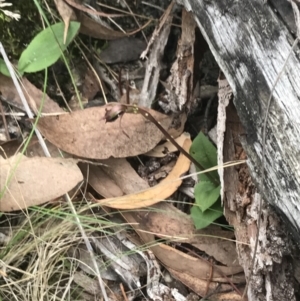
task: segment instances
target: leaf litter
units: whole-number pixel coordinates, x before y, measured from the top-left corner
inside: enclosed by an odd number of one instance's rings
[[[148,121],[142,116],[138,114],[126,114],[121,121],[106,123],[104,119],[106,107],[95,107],[58,116],[49,116],[39,119],[38,128],[48,140],[62,150],[74,155],[85,158],[94,159],[121,158],[140,155],[153,149],[164,136],[157,128],[154,124]],[[171,123],[171,117],[152,110],[149,110],[156,120],[160,122],[167,130]]]
[[[43,158],[38,146],[33,142],[27,149],[27,155],[32,158],[23,157],[16,167],[16,155],[7,160],[1,159],[0,189],[5,191],[0,204],[0,211],[13,211],[55,200],[73,188],[84,179],[94,190],[91,200],[97,203],[111,215],[118,211],[140,236],[140,245],[150,245],[150,249],[168,271],[198,295],[205,296],[215,290],[218,282],[221,290],[233,289],[234,285],[245,281],[241,267],[237,264],[235,246],[231,240],[233,236],[229,231],[215,230],[215,232],[196,231],[190,217],[175,207],[174,194],[182,183],[181,177],[189,170],[190,162],[184,155],[180,154],[173,168],[166,178],[153,187],[138,175],[131,160],[125,158],[143,155],[161,157],[176,150],[169,141],[158,145],[165,137],[154,125],[139,114],[125,114],[114,122],[104,123],[105,107],[95,107],[66,114],[49,96],[45,95],[43,113],[54,113],[54,116],[41,117],[38,121],[38,126],[56,158]],[[178,48],[180,52],[167,81],[170,95],[179,101],[175,106],[176,110],[193,106],[192,88],[194,56],[193,48],[194,38],[193,33],[195,24],[191,20],[192,16],[183,11],[184,32],[192,31],[190,35],[185,35],[182,40],[185,44]],[[157,26],[157,30],[143,55],[149,54],[144,85],[139,103],[149,105],[156,95],[160,72],[164,68],[160,62],[171,27],[173,1]],[[67,6],[65,2],[56,0],[56,5],[61,5],[59,11],[65,22],[67,33],[68,21],[76,19],[81,21],[81,32],[98,38],[113,39],[125,38],[127,34],[115,31],[99,24],[79,11],[83,7],[75,6]],[[182,133],[186,120],[186,113],[181,111],[180,128],[171,128],[172,117],[153,110],[147,109],[164,128],[177,136]],[[36,114],[44,97],[42,92],[31,84],[27,79],[22,78],[27,93],[28,103]],[[5,101],[20,107],[20,101],[10,80],[4,78],[0,82],[0,90]],[[87,291],[93,295],[96,290],[100,293],[98,284],[81,272],[76,273],[73,280],[83,288],[94,284],[94,289]],[[236,300],[239,296],[238,290],[231,293],[220,293],[213,296],[215,300]],[[96,161],[93,163],[80,163],[78,168],[76,159],[57,158],[62,155],[58,149],[68,155]],[[183,134],[177,141],[188,152],[191,143],[190,139]],[[96,246],[104,239],[96,232],[90,236]],[[203,259],[192,253],[196,249],[198,253],[205,252],[210,260]],[[6,189],[6,181],[15,165],[16,168]],[[88,256],[85,246],[81,245],[81,255]],[[79,256],[89,267],[84,270],[93,269],[93,265]],[[9,151],[11,156],[17,148],[15,143]],[[155,258],[146,263],[148,268],[155,263]],[[131,288],[130,277],[123,281]],[[167,240],[168,243],[156,243],[157,239]],[[166,104],[165,111],[172,110],[172,106]],[[190,249],[184,250],[182,243],[188,244]],[[115,236],[108,236],[111,245]],[[147,283],[155,280],[148,275]],[[121,228],[115,228],[116,238]],[[115,259],[116,254],[105,255]],[[114,272],[120,269],[114,264]],[[147,288],[148,295],[154,296]],[[102,247],[100,253],[106,253]],[[90,97],[95,95],[94,89]],[[129,274],[135,269],[132,267]],[[114,293],[120,296],[121,292]],[[125,252],[123,248],[121,254]]]
[[[28,208],[26,207],[42,204],[46,202],[51,201],[63,195],[72,189],[84,179],[77,165],[77,160],[58,158],[41,158],[43,157],[28,158],[20,154],[6,160],[0,157],[0,188],[1,194],[0,211],[13,211]]]

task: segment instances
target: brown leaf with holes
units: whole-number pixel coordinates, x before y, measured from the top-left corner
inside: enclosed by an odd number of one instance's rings
[[[180,178],[185,172],[187,172],[190,166],[190,160],[182,154],[180,154],[175,166],[168,176],[157,185],[148,189],[132,194],[127,195],[120,197],[101,200],[96,200],[99,204],[113,208],[122,209],[133,209],[145,207],[150,206],[164,200],[175,192],[182,182]],[[188,151],[192,143],[190,139],[191,138],[187,138],[182,146],[186,151]]]
[[[154,148],[157,144],[164,136],[156,126],[139,114],[126,114],[120,119],[107,123],[103,119],[105,115],[105,107],[93,107],[87,109],[57,116],[48,116],[39,119],[38,128],[48,140],[62,150],[74,155],[81,157],[93,159],[106,159],[110,157],[121,158],[119,157],[135,156],[146,152]],[[171,118],[154,110],[150,110],[151,115],[167,129],[171,123]]]
[[[56,199],[69,191],[76,186],[79,182],[84,179],[77,165],[75,160],[59,158],[48,158],[42,157],[28,158],[20,154],[6,160],[0,157],[0,190],[1,192],[0,211],[11,211],[23,209],[34,205],[38,205]]]

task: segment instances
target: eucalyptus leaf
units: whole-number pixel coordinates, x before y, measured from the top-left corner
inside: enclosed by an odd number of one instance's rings
[[[194,222],[196,229],[202,229],[208,226],[215,221],[215,220],[223,215],[223,209],[221,205],[221,201],[219,201],[216,203],[210,208],[204,212],[202,212],[200,208],[197,206],[193,206],[191,210],[191,216]]]
[[[64,43],[64,30],[65,26],[63,22],[59,22],[49,27],[37,34],[28,46],[22,53],[18,64],[18,68],[20,73],[28,72],[28,73],[40,71],[52,65],[59,59],[62,54],[62,51],[64,51],[76,35],[80,27],[80,23],[76,22],[70,22],[65,45]]]
[[[1,73],[6,76],[9,77],[10,77],[10,74],[8,69],[6,65],[4,60],[0,58],[0,73]]]
[[[206,169],[216,166],[217,166],[217,152],[216,148],[205,135],[201,132],[200,132],[196,138],[194,140],[190,149],[190,155],[194,158]],[[215,181],[219,181],[218,171],[213,171],[209,173],[217,180]],[[209,181],[209,179],[205,173],[199,175],[199,179],[205,181]]]
[[[200,183],[196,184],[194,192],[196,203],[199,207],[202,212],[204,212],[214,204],[216,203],[219,198],[220,194],[220,185],[216,187],[213,182],[207,181],[201,181]]]

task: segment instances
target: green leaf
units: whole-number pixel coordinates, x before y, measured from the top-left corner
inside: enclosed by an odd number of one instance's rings
[[[221,205],[221,201],[220,201],[216,203],[210,208],[204,212],[203,213],[199,207],[194,205],[191,210],[191,216],[194,222],[196,229],[202,229],[208,226],[218,218],[222,216],[223,214],[223,209]]]
[[[70,22],[67,36],[65,45],[63,42],[65,24],[61,22],[53,25],[47,28],[35,36],[31,42],[21,55],[18,65],[19,72],[22,74],[25,72],[31,73],[32,72],[36,72],[44,69],[50,66],[56,62],[60,57],[62,55],[62,51],[64,51],[76,35],[80,27],[80,23],[76,22]]]
[[[213,182],[207,181],[201,181],[200,183],[196,184],[194,191],[194,192],[196,203],[199,207],[202,212],[204,212],[214,204],[215,204],[218,199],[220,195],[220,185],[216,187]]]
[[[4,60],[0,58],[0,73],[1,73],[6,76],[9,77],[10,77],[10,74],[8,69],[6,65]]]
[[[216,148],[205,135],[201,132],[200,132],[196,138],[194,140],[191,146],[190,151],[191,156],[194,158],[206,169],[216,166],[217,166],[217,152]],[[218,171],[213,171],[209,173],[218,181],[219,181]],[[204,174],[200,174],[199,176],[199,180],[208,181],[209,181],[209,178]]]

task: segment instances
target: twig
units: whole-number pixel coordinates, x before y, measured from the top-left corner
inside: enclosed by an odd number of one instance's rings
[[[121,17],[124,15],[120,14],[108,14],[103,12],[95,11],[84,6],[75,2],[76,1],[70,0],[65,0],[68,4],[74,8],[75,8],[83,12],[84,12],[100,16],[105,17]]]
[[[181,245],[182,246],[180,247],[189,252],[199,259],[207,263],[211,266],[213,266],[214,270],[222,275],[228,282],[231,286],[236,292],[237,294],[242,295],[240,291],[230,278],[230,277],[227,276],[221,269],[216,266],[211,262],[210,261],[203,258],[198,254],[194,251],[188,248]],[[213,279],[213,274],[212,277]]]
[[[69,195],[66,193],[64,197],[69,205],[71,210],[82,236],[88,251],[90,255],[95,269],[95,273],[98,279],[102,294],[105,301],[109,301],[99,269],[91,244],[85,232],[75,208]],[[5,62],[18,93],[27,114],[30,119],[34,119],[34,115],[29,107],[20,85],[16,77],[13,69],[11,63],[10,63],[4,48],[0,41],[0,52]],[[50,153],[42,136],[38,129],[34,126],[34,130],[36,134],[40,144],[46,157],[51,157]]]
[[[124,300],[124,301],[128,301],[128,299],[126,295],[126,293],[124,289],[124,287],[122,283],[120,283],[120,287]]]
[[[124,2],[124,3],[130,13],[130,17],[131,15],[134,19],[138,27],[142,27],[141,26],[138,21],[136,17],[133,13],[133,12],[130,7],[126,1],[126,0]],[[141,31],[142,34],[144,38],[146,43],[148,42],[147,38],[144,32],[145,31]]]
[[[6,120],[5,115],[1,101],[0,102],[0,110],[3,121],[4,126],[6,135],[7,136],[7,140],[10,140],[10,137],[7,124]]]
[[[148,121],[152,122],[164,135],[177,149],[193,163],[201,170],[205,170],[205,168],[186,151],[179,145],[176,141],[163,127],[148,111],[142,108],[135,105],[132,105],[116,103],[107,105],[106,112],[104,119],[108,122],[112,122],[116,120],[119,116],[121,118],[123,114],[128,113],[140,114],[145,117]],[[217,180],[209,173],[207,173],[207,177],[217,186],[221,183]],[[107,109],[110,107],[112,109]]]

